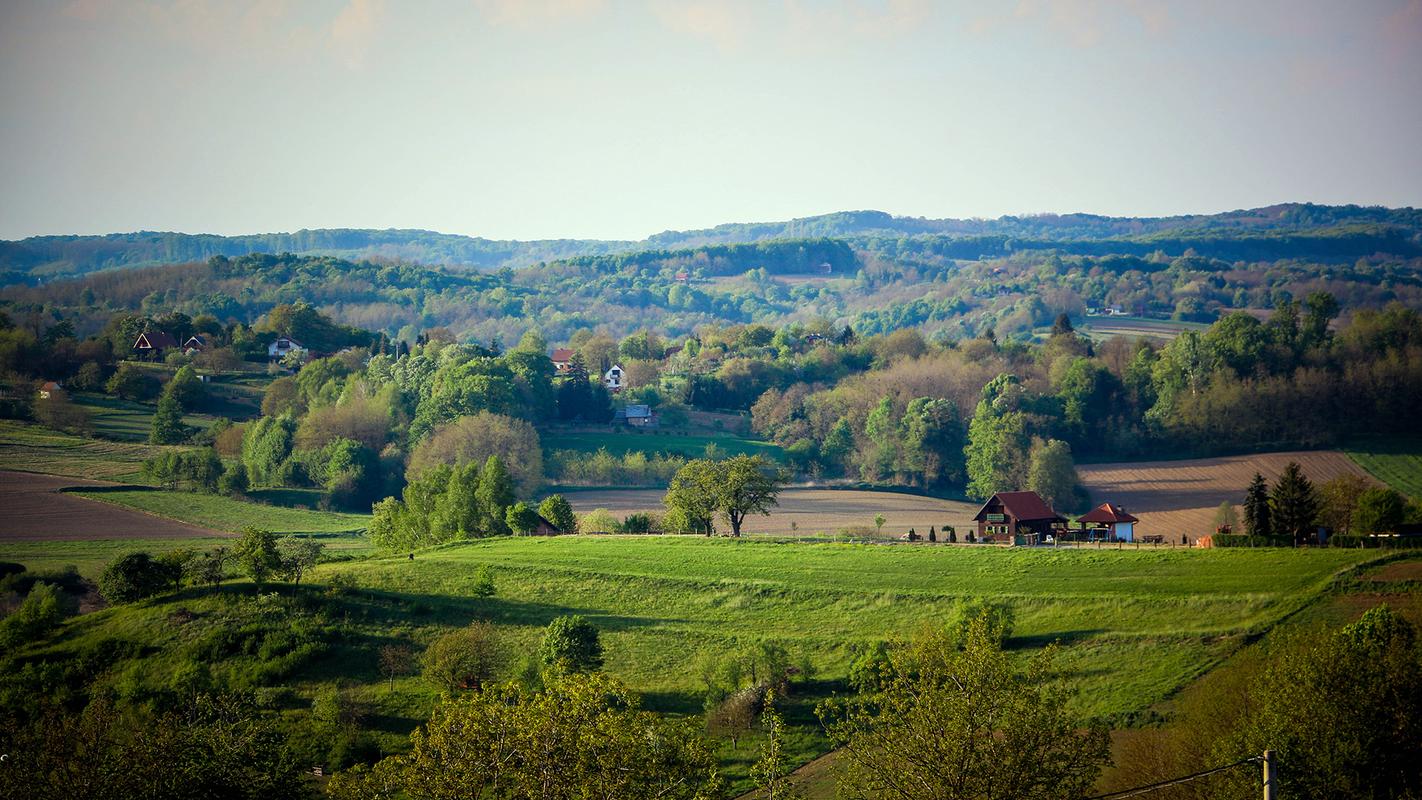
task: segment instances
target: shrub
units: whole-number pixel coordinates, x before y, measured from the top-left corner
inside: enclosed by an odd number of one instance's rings
[[[132,602],[160,593],[171,583],[172,577],[166,566],[153,558],[147,552],[135,552],[120,557],[107,565],[99,580],[99,589],[105,599],[114,604]]]
[[[1211,537],[1211,543],[1213,547],[1228,548],[1253,547],[1292,547],[1294,543],[1290,537],[1272,536],[1261,536],[1242,534],[1216,534]]]
[[[502,664],[496,629],[487,622],[475,622],[462,629],[441,635],[427,648],[422,658],[423,676],[432,684],[446,691],[477,688],[494,678]]]
[[[609,533],[616,532],[620,527],[620,521],[608,511],[600,508],[583,515],[578,521],[577,528],[579,532],[588,533]]]
[[[551,622],[546,630],[539,649],[539,657],[542,663],[563,672],[572,673],[590,672],[603,666],[603,650],[598,629],[580,615],[558,617]]]
[[[25,599],[15,611],[0,621],[0,649],[10,650],[46,634],[55,628],[64,618],[73,614],[75,610],[74,602],[56,587],[47,583],[39,582],[34,585]]]

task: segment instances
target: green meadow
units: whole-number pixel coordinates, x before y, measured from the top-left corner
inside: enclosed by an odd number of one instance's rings
[[[650,430],[646,431],[624,430],[620,431],[549,432],[542,435],[541,442],[546,451],[568,450],[591,453],[604,448],[617,457],[629,452],[680,454],[687,457],[703,457],[708,445],[714,444],[731,455],[762,455],[774,460],[781,460],[783,455],[779,447],[769,442],[729,434],[685,433],[669,430]]]
[[[1394,439],[1390,440],[1373,440],[1351,444],[1345,451],[1351,459],[1369,473],[1398,491],[1422,501],[1422,440]]]
[[[39,426],[10,420],[0,420],[0,470],[30,471],[63,476],[146,484],[151,481],[142,475],[142,462],[162,451],[162,447],[132,442],[104,441],[68,434]]]
[[[74,494],[221,531],[239,532],[246,527],[256,527],[282,534],[355,534],[363,532],[370,521],[372,515],[322,511],[240,500],[220,495],[150,489],[114,490],[77,490]]]

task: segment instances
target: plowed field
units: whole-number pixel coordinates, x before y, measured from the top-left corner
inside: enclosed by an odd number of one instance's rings
[[[0,471],[0,542],[58,540],[187,538],[228,535],[219,532],[60,492],[61,488],[81,486],[103,486],[108,484],[77,478]]]

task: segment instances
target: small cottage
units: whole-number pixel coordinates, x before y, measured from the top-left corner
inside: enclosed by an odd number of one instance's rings
[[[574,354],[574,350],[567,348],[556,348],[552,350],[551,360],[557,372],[561,374],[569,371],[571,367]]]
[[[172,335],[161,331],[142,332],[136,339],[132,349],[141,356],[161,357],[163,352],[178,347],[178,343]]]
[[[64,396],[63,386],[59,383],[54,381],[46,381],[41,386],[38,393],[39,399],[50,399]]]
[[[559,535],[563,532],[540,514],[538,517],[538,524],[531,535],[541,535],[548,536]]]
[[[295,353],[299,355],[306,353],[306,348],[299,342],[287,336],[281,336],[270,342],[268,350],[269,358],[273,360],[283,360],[288,354]]]
[[[979,541],[1033,544],[1040,542],[1048,535],[1059,534],[1067,519],[1056,513],[1036,492],[1028,491],[995,493],[980,509],[974,518],[977,523],[977,537]]]
[[[1077,519],[1077,523],[1090,541],[1099,540],[1129,542],[1134,541],[1134,525],[1139,519],[1125,512],[1120,506],[1107,502],[1100,505]]]
[[[655,418],[650,406],[645,404],[630,404],[617,413],[617,418],[632,427],[645,428],[654,426]]]

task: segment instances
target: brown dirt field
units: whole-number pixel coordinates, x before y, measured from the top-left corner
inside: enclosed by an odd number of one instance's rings
[[[1409,560],[1390,563],[1364,576],[1369,580],[1381,582],[1406,581],[1422,581],[1422,560]]]
[[[81,486],[107,486],[112,484],[78,478],[0,471],[0,541],[81,540],[135,538],[186,538],[231,535],[60,492],[62,488]]]
[[[1178,539],[1181,534],[1187,534],[1191,540],[1213,532],[1215,513],[1221,503],[1228,500],[1240,506],[1247,487],[1256,471],[1272,482],[1280,475],[1289,461],[1297,461],[1308,478],[1316,485],[1343,474],[1353,474],[1372,480],[1365,472],[1343,453],[1338,451],[1303,451],[1245,455],[1206,459],[1083,465],[1078,468],[1082,481],[1091,494],[1093,504],[1109,501],[1122,506],[1141,519],[1136,535],[1164,535],[1169,539]]]
[[[745,521],[744,532],[755,534],[793,535],[836,534],[847,528],[863,528],[872,534],[875,514],[883,514],[887,520],[882,532],[885,538],[899,538],[911,527],[926,537],[929,527],[954,526],[961,537],[973,524],[972,517],[978,505],[900,493],[847,490],[792,488],[781,492],[779,506],[768,516],[754,516]],[[658,489],[642,490],[607,489],[569,492],[565,495],[576,511],[581,513],[603,508],[620,518],[634,512],[662,513],[664,491]]]

